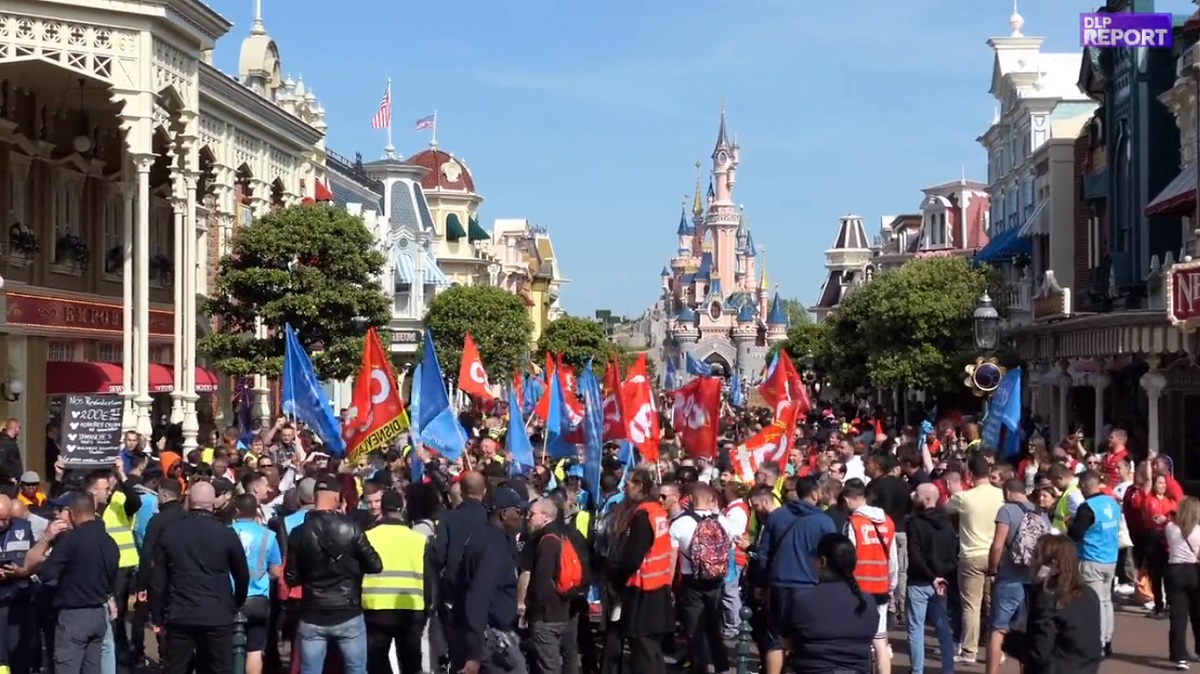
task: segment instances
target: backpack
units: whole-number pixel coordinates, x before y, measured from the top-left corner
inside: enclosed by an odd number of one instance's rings
[[[732,540],[716,515],[700,517],[693,514],[692,517],[698,522],[689,546],[687,557],[691,564],[694,577],[700,580],[723,580],[728,575]]]
[[[554,579],[556,589],[561,596],[570,596],[584,587],[584,571],[582,562],[574,544],[569,537],[556,534],[545,534],[541,540],[554,539],[558,540],[560,544],[559,556]]]
[[[1010,559],[1016,565],[1022,567],[1028,567],[1032,562],[1034,550],[1040,538],[1052,533],[1050,526],[1046,520],[1040,513],[1031,510],[1024,513],[1013,538],[1009,550]]]

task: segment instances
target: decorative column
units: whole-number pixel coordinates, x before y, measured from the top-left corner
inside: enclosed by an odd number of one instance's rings
[[[197,222],[197,186],[200,175],[199,160],[195,147],[197,119],[190,112],[182,116],[184,130],[181,139],[184,152],[181,158],[185,197],[183,226],[177,229],[177,258],[175,283],[178,295],[182,300],[176,313],[182,313],[181,332],[176,338],[177,343],[182,342],[175,367],[177,374],[183,372],[182,391],[183,413],[181,422],[184,454],[198,447],[199,426],[196,407],[199,397],[196,392],[197,343],[197,322],[199,315],[197,304],[199,238],[202,232]]]
[[[126,179],[121,185],[123,205],[122,214],[122,265],[123,307],[122,362],[123,384],[122,394],[124,399],[122,426],[123,431],[136,430],[137,424],[136,408],[134,404],[136,375],[137,334],[134,329],[135,318],[134,305],[133,253],[135,211],[137,207],[136,194],[136,186],[132,180]],[[127,166],[124,171],[126,178],[130,178],[131,169]]]
[[[1039,363],[1030,363],[1028,370],[1028,381],[1023,392],[1023,405],[1027,407],[1030,411],[1031,416],[1035,416],[1039,414],[1040,400],[1039,392],[1042,385],[1042,371]]]
[[[1104,441],[1103,428],[1105,424],[1104,413],[1105,391],[1111,382],[1110,376],[1103,372],[1096,372],[1089,375],[1089,381],[1095,392],[1094,423],[1094,435],[1093,440],[1095,449]]]
[[[1058,398],[1057,423],[1055,437],[1051,439],[1054,443],[1065,436],[1068,429],[1069,394],[1074,383],[1073,377],[1065,371],[1067,366],[1063,365],[1058,376]]]
[[[180,424],[183,419],[183,401],[185,369],[183,362],[183,325],[186,314],[183,295],[183,278],[187,273],[183,258],[183,243],[185,236],[185,210],[188,204],[184,168],[190,148],[184,144],[182,138],[177,138],[172,147],[175,163],[171,168],[172,191],[170,200],[173,213],[173,250],[172,254],[174,269],[172,282],[173,294],[173,333],[172,344],[173,388],[170,396],[172,402],[170,420],[171,424]]]
[[[149,269],[150,225],[150,172],[157,158],[155,154],[145,153],[133,156],[137,172],[138,211],[135,226],[133,271],[134,299],[134,331],[136,335],[136,351],[133,355],[136,379],[135,384],[136,430],[147,438],[152,434],[151,408],[153,401],[149,394],[149,337],[150,329],[149,306],[150,302],[149,291],[150,286]]]
[[[1150,455],[1154,456],[1160,452],[1160,398],[1167,384],[1166,376],[1157,369],[1158,364],[1157,359],[1151,359],[1151,369],[1141,377],[1139,382],[1146,394],[1148,403],[1148,432],[1147,447]]]
[[[256,374],[254,378],[254,405],[256,413],[264,428],[270,427],[272,420],[271,413],[269,380],[266,375]],[[270,208],[269,196],[271,188],[270,184],[257,178],[250,178],[250,207],[254,218],[259,218],[267,214]],[[259,321],[256,328],[256,339],[266,339],[268,335],[267,328]]]

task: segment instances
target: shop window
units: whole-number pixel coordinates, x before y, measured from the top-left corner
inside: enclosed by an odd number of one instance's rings
[[[64,361],[77,361],[82,360],[79,356],[79,343],[71,341],[50,341],[47,345],[47,361],[59,362]]]
[[[103,232],[104,272],[107,276],[120,277],[123,273],[123,266],[125,255],[124,227],[125,207],[125,196],[119,191],[109,192],[106,198],[104,214]]]
[[[161,346],[152,346],[149,350],[149,362],[168,365],[173,364],[173,345],[163,345]]]
[[[100,362],[119,363],[123,363],[123,344],[116,342],[102,342],[97,344],[97,353],[96,360]]]

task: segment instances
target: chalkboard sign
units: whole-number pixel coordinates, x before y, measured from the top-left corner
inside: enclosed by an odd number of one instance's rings
[[[62,412],[62,426],[59,441],[62,452],[61,457],[68,467],[111,465],[120,452],[122,436],[122,417],[124,401],[122,396],[109,394],[67,395]]]

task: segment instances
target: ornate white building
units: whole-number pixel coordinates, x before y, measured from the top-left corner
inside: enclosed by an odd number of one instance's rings
[[[233,228],[272,208],[315,196],[324,175],[324,112],[311,90],[283,80],[279,50],[258,16],[243,42],[238,76],[225,75],[212,64],[212,50],[232,24],[197,0],[66,3],[32,0],[0,11],[0,173],[0,216],[9,235],[4,242],[0,373],[4,378],[3,415],[20,419],[29,431],[22,439],[26,467],[45,471],[41,429],[54,420],[62,394],[121,392],[127,398],[125,426],[149,433],[159,410],[182,422],[186,448],[196,447],[201,425],[211,429],[223,404],[200,396],[218,388],[215,374],[197,365],[196,342],[199,329],[197,297],[207,291],[215,259],[225,250]],[[265,381],[255,383],[265,400]]]
[[[496,219],[493,224],[490,252],[499,266],[497,285],[520,296],[527,307],[534,324],[532,340],[536,341],[547,324],[564,314],[559,301],[562,289],[569,281],[562,275],[551,238],[546,229],[522,218]]]

